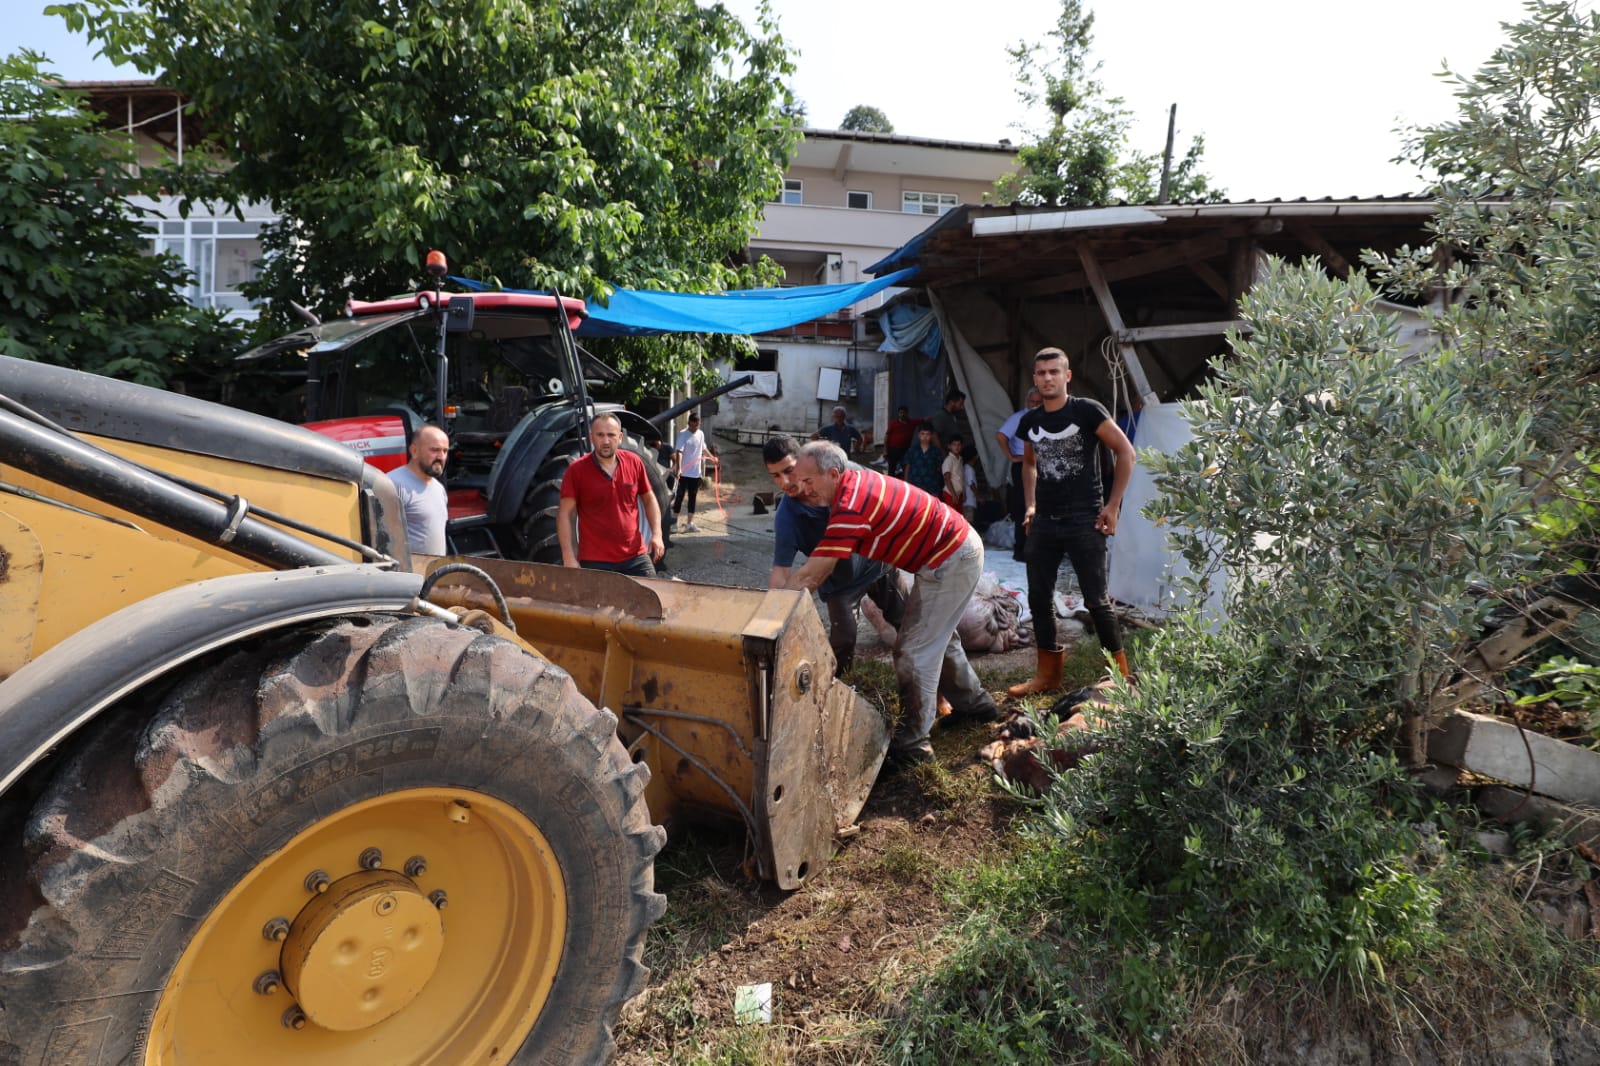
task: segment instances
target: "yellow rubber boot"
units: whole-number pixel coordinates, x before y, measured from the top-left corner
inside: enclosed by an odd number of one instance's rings
[[[1007,693],[1011,698],[1019,698],[1040,693],[1058,691],[1061,687],[1065,649],[1039,649],[1037,653],[1036,675],[1028,681],[1008,688]]]

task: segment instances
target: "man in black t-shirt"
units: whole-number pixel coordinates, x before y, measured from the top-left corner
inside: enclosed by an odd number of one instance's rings
[[[1044,348],[1035,355],[1033,380],[1044,402],[1021,419],[1016,434],[1025,441],[1022,475],[1026,537],[1025,557],[1038,658],[1035,677],[1007,690],[1014,698],[1061,688],[1064,650],[1058,645],[1053,596],[1062,559],[1070,559],[1099,640],[1125,677],[1131,674],[1109,597],[1107,538],[1115,533],[1121,504],[1136,457],[1131,443],[1102,405],[1091,399],[1070,397],[1067,387],[1072,375],[1064,352],[1058,348]],[[1101,473],[1102,443],[1116,459],[1108,497],[1104,495]]]

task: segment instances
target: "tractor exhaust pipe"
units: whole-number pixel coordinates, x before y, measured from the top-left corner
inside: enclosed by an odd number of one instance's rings
[[[753,381],[753,375],[746,374],[727,382],[707,392],[690,398],[649,418],[648,421],[659,428],[664,426],[677,416],[709,400],[714,399],[734,389]]]

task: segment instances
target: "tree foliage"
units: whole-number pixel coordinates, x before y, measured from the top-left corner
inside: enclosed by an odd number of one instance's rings
[[[1045,42],[1020,43],[1009,50],[1018,81],[1018,96],[1031,112],[1044,111],[1044,124],[1032,128],[1018,124],[1026,139],[1017,154],[1023,169],[998,181],[995,194],[1000,201],[1035,206],[1083,206],[1155,199],[1160,181],[1161,154],[1136,150],[1129,145],[1132,117],[1120,98],[1108,96],[1097,76],[1100,64],[1090,58],[1094,17],[1079,0],[1062,0],[1060,13]],[[1173,160],[1168,197],[1173,202],[1219,200],[1224,195],[1199,168],[1205,142],[1197,135],[1180,158]]]
[[[893,124],[881,109],[863,104],[852,107],[841,120],[839,130],[847,131],[870,132],[892,134],[894,130]]]
[[[6,179],[0,185],[0,353],[164,386],[187,374],[193,385],[215,370],[215,362],[238,337],[216,314],[191,307],[179,293],[189,279],[173,257],[149,255],[150,235],[132,198],[154,192],[150,178],[140,176],[126,139],[103,133],[77,93],[67,92],[43,70],[44,58],[25,52],[0,59],[0,162]]]
[[[1214,377],[1185,408],[1194,440],[1173,454],[1143,453],[1163,495],[1147,510],[1181,547],[1196,576],[1195,598],[1220,588],[1222,619],[1184,612],[1139,650],[1140,689],[1098,729],[1096,752],[1059,781],[1036,826],[1050,859],[1015,896],[1050,911],[990,919],[986,928],[1042,928],[1060,939],[1043,954],[1064,980],[1095,979],[1094,1019],[1109,1018],[1134,1045],[1164,1039],[1185,1008],[1185,989],[1270,972],[1381,994],[1389,1006],[1411,999],[1407,981],[1424,982],[1471,914],[1439,907],[1475,846],[1419,794],[1405,765],[1413,735],[1404,725],[1437,711],[1490,613],[1523,605],[1560,581],[1595,581],[1600,409],[1600,17],[1564,0],[1538,0],[1490,60],[1472,75],[1456,75],[1459,118],[1416,134],[1408,151],[1439,174],[1431,245],[1365,261],[1366,269],[1335,281],[1314,264],[1271,264],[1244,300],[1231,358],[1213,363]],[[1381,299],[1443,300],[1427,315],[1439,345],[1410,352]],[[1046,980],[1010,1013],[1037,1019],[1081,990]],[[1064,1016],[1041,1040],[1061,1060],[1098,1021]],[[923,1030],[957,1032],[959,1023],[931,1017]],[[1494,957],[1515,957],[1518,945],[1492,942]]]
[[[230,169],[203,191],[275,203],[283,220],[263,236],[271,258],[256,292],[279,310],[291,299],[323,311],[337,311],[346,297],[409,289],[428,248],[446,249],[457,271],[512,287],[550,288],[590,298],[605,295],[607,285],[701,291],[753,280],[749,268],[732,265],[778,183],[796,132],[783,82],[792,69],[789,52],[764,14],[753,34],[720,5],[702,8],[692,0],[443,0],[398,6],[384,0],[260,3],[225,0],[76,0],[50,8],[100,44],[111,58],[130,62],[190,95]]]

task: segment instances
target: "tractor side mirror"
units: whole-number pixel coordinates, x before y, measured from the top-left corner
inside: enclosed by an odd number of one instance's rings
[[[450,297],[446,306],[445,321],[446,332],[468,332],[473,330],[475,305],[470,296],[455,295]]]

